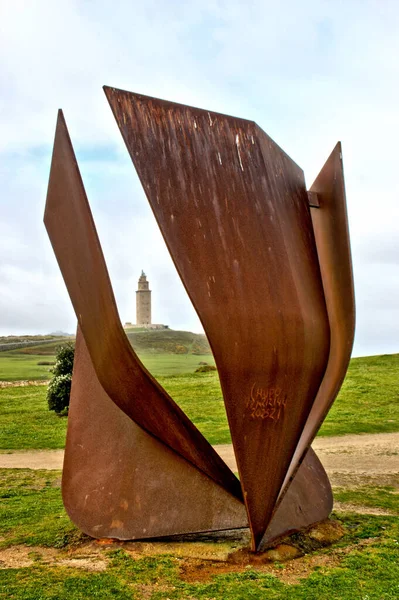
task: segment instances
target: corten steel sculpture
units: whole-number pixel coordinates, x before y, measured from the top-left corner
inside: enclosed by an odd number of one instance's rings
[[[209,339],[217,365],[239,473],[239,481],[180,408],[141,364],[123,331],[101,249],[63,115],[58,118],[44,220],[79,322],[63,478],[63,499],[70,517],[82,529],[91,536],[131,539],[250,526],[254,551],[284,534],[326,519],[332,508],[332,493],[326,474],[310,445],[340,388],[348,366],[354,336],[354,299],[341,150],[338,143],[308,193],[302,170],[253,122],[105,87],[106,95],[174,262]]]

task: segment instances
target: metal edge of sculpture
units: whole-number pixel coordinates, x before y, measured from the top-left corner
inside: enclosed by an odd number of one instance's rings
[[[78,320],[78,328],[62,486],[64,505],[75,524],[92,537],[136,539],[250,527],[253,551],[289,532],[302,529],[327,518],[332,510],[332,492],[326,473],[310,446],[340,388],[350,360],[355,320],[353,282],[341,150],[338,143],[311,188],[307,193],[302,170],[253,122],[107,87],[103,88],[177,270],[209,339],[218,371],[239,474],[239,480],[175,402],[143,366],[129,342],[120,321],[107,269],[62,111],[58,115],[44,221]]]

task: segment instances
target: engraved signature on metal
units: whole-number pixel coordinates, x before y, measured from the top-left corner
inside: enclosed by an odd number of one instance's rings
[[[269,419],[276,421],[283,415],[287,401],[287,396],[281,388],[266,388],[258,387],[255,382],[251,388],[249,400],[247,401],[246,406],[252,418]]]

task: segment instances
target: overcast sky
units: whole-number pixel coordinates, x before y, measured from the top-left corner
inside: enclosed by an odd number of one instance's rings
[[[294,0],[290,1],[248,0],[145,0],[0,0],[0,335],[75,330],[76,320],[43,224],[43,215],[57,110],[63,108],[110,273],[122,321],[135,321],[135,288],[142,268],[147,272],[153,292],[153,321],[196,332],[202,329],[173,266],[101,88],[104,84],[254,120],[304,169],[309,187],[338,140],[342,140],[354,267],[357,307],[357,328],[354,355],[399,352],[399,204],[398,200],[399,74],[399,2],[392,0]]]

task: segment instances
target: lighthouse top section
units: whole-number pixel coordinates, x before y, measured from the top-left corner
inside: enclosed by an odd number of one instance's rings
[[[138,280],[138,290],[136,291],[150,291],[151,294],[151,292],[149,289],[149,283],[147,280],[146,274],[145,274],[143,270],[142,270],[141,274]]]

